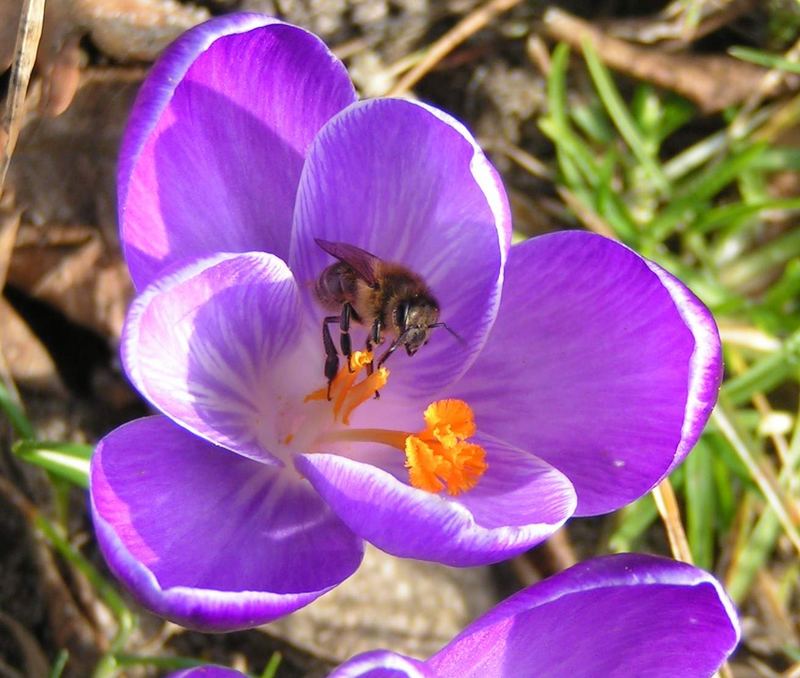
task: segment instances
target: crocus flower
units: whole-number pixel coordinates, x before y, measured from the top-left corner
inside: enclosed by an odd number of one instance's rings
[[[359,655],[334,670],[328,678],[628,678],[632,676],[652,678],[706,678],[714,673],[738,643],[740,631],[734,607],[718,582],[706,572],[680,562],[652,556],[625,554],[591,559],[519,592],[473,622],[433,657],[422,661],[381,649]],[[175,674],[172,678],[232,678],[243,675],[225,668],[208,666]]]
[[[551,234],[510,248],[510,209],[498,175],[464,127],[445,113],[420,103],[389,98],[358,102],[344,67],[313,34],[261,15],[237,14],[215,19],[186,33],[161,58],[142,87],[129,122],[120,157],[118,192],[122,247],[137,291],[122,337],[122,362],[133,384],[161,414],[125,424],[100,441],[91,465],[91,504],[98,540],[112,571],[154,612],[189,627],[223,631],[263,623],[303,606],[340,583],[359,566],[365,539],[391,554],[463,566],[495,562],[522,552],[544,539],[572,516],[607,513],[641,496],[682,460],[698,437],[716,396],[721,364],[716,327],[704,306],[673,276],[611,240],[580,232]],[[411,357],[400,351],[371,375],[364,352],[340,368],[327,399],[321,326],[326,313],[315,297],[315,281],[334,260],[315,240],[355,246],[408,268],[427,284],[449,329],[432,328],[428,344]],[[366,330],[353,321],[353,346],[364,347]]]

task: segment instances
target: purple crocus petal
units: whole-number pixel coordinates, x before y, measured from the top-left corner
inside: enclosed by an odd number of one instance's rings
[[[118,183],[121,236],[131,275],[138,289],[145,287],[165,267],[182,258],[204,257],[216,252],[268,251],[287,259],[294,199],[307,147],[322,125],[332,116],[355,100],[355,94],[345,69],[318,38],[304,30],[261,15],[235,14],[211,20],[187,32],[166,51],[150,74],[137,99],[122,146]]]
[[[699,438],[716,402],[723,371],[719,331],[707,307],[679,280],[653,262],[645,260],[650,269],[656,274],[673,299],[679,312],[695,338],[695,349],[691,357],[687,402],[680,440],[667,474],[673,470],[689,453]]]
[[[403,453],[391,450],[379,459],[375,454],[368,464],[341,455],[323,454],[300,455],[296,460],[298,468],[332,508],[355,533],[384,551],[397,556],[434,561],[456,566],[468,566],[492,563],[514,556],[547,538],[572,515],[576,502],[574,490],[568,480],[557,470],[531,455],[499,442],[476,437],[475,442],[485,447],[488,469],[474,488],[455,497],[430,493],[410,486]]]
[[[511,249],[501,307],[486,348],[451,394],[465,400],[473,407],[478,428],[531,451],[563,472],[574,483],[578,496],[577,515],[600,514],[620,507],[646,493],[690,450],[699,435],[715,401],[721,375],[721,358],[718,334],[711,314],[682,284],[629,249],[610,240],[583,232],[562,232],[533,239]]]
[[[309,151],[298,191],[290,262],[313,315],[320,320],[325,313],[313,298],[313,282],[326,266],[336,261],[315,243],[314,238],[356,245],[386,260],[400,262],[424,278],[439,302],[442,320],[462,337],[463,344],[442,328],[434,330],[429,344],[410,360],[401,349],[388,365],[393,373],[390,391],[425,399],[464,372],[482,346],[496,314],[506,253],[510,240],[510,216],[506,196],[496,172],[464,127],[441,111],[407,100],[377,99],[352,105],[324,126]]]
[[[299,299],[294,279],[285,263],[273,254],[251,253],[238,255],[226,254],[194,263],[160,279],[145,290],[132,304],[122,336],[122,358],[129,376],[141,393],[164,413],[197,435],[257,460],[278,463],[273,454],[281,449],[280,441],[288,432],[281,429],[292,424],[286,396],[312,382],[300,379],[304,369],[311,369],[295,357],[299,332]]]
[[[711,575],[683,563],[646,555],[624,554],[589,560],[535,585],[506,600],[472,624],[427,662],[439,678],[546,678],[581,677],[625,678],[644,675],[648,678],[710,677],[735,647],[739,639],[739,626],[734,607],[717,581]]]
[[[421,661],[386,650],[376,650],[357,655],[338,667],[327,678],[436,678],[436,674]]]
[[[167,678],[247,678],[243,673],[229,668],[211,665],[207,665],[188,669],[169,674]]]
[[[120,427],[101,440],[92,459],[90,478],[91,508],[100,547],[112,571],[152,611],[182,625],[203,630],[223,631],[250,627],[269,621],[302,607],[340,583],[357,569],[363,555],[363,545],[293,470],[264,465],[208,443],[175,425],[167,418],[159,416],[140,419]]]

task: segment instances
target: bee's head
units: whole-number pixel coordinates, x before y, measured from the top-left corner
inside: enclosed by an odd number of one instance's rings
[[[419,348],[428,342],[432,326],[438,322],[439,314],[439,308],[434,300],[426,297],[416,297],[398,304],[397,314],[398,312],[401,342],[405,347],[407,354],[411,356],[418,352]]]

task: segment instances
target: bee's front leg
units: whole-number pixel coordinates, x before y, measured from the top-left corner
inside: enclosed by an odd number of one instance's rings
[[[331,388],[332,382],[338,372],[339,364],[339,357],[329,329],[329,324],[340,322],[340,316],[328,316],[323,319],[322,329],[323,341],[326,356],[324,374],[328,382],[327,393],[327,400],[331,401]]]

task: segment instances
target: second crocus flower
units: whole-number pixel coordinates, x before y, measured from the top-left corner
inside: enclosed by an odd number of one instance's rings
[[[707,573],[686,564],[662,558],[636,554],[621,554],[586,561],[521,591],[479,618],[427,661],[380,649],[354,657],[333,671],[328,678],[568,678],[709,678],[733,651],[739,639],[739,624],[733,605],[717,581]],[[210,666],[179,673],[171,678],[230,678],[243,675],[221,667]]]

